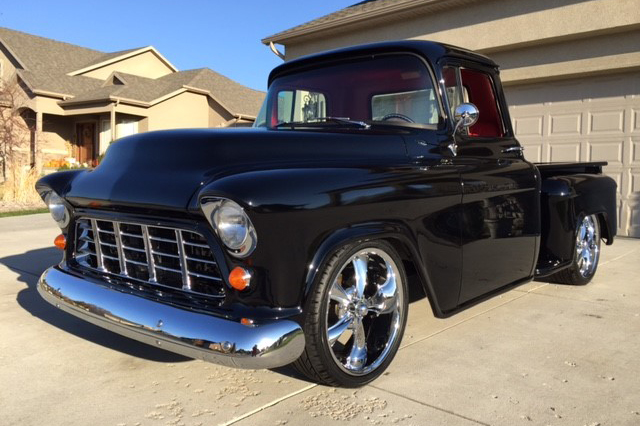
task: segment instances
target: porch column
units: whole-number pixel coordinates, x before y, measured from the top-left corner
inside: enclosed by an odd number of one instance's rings
[[[42,153],[41,144],[44,140],[43,133],[43,113],[39,111],[36,114],[36,123],[33,151],[33,164],[37,171],[42,167]]]
[[[115,106],[116,105],[112,104],[110,112],[110,122],[111,138],[111,142],[113,142],[116,138],[116,115]]]

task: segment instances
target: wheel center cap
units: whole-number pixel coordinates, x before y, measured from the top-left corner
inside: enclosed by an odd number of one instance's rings
[[[356,303],[355,310],[356,315],[360,316],[361,317],[365,316],[368,312],[368,309],[365,303],[363,302]]]

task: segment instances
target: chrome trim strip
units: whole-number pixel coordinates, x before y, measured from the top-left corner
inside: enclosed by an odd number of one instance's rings
[[[150,239],[155,241],[159,241],[171,243],[175,244],[178,242],[175,240],[173,240],[160,237],[150,236]],[[169,229],[171,228],[167,228],[165,229]]]
[[[146,251],[145,249],[141,249],[128,246],[124,245],[123,244],[123,249],[126,250],[134,251],[144,253],[146,253]]]
[[[185,258],[186,260],[191,261],[200,262],[213,265],[217,265],[217,262],[203,259],[195,258],[187,255]]]
[[[221,279],[222,278],[209,275],[192,272],[188,272],[189,277],[190,276],[193,276],[201,278],[209,279],[217,281],[221,281]]]
[[[141,266],[148,267],[148,264],[146,263],[141,262],[128,259],[125,259],[126,264],[127,263],[130,263]]]
[[[143,238],[142,235],[135,234],[124,232],[121,231],[120,234],[122,236],[124,236],[136,238]],[[142,225],[137,225],[140,226],[144,226]],[[120,222],[123,223],[125,222]],[[127,224],[126,222],[125,224]]]
[[[170,257],[175,258],[179,258],[179,256],[177,255],[172,254],[163,252],[155,251],[156,250],[151,250],[151,253],[155,255]]]
[[[90,223],[91,223],[94,240],[94,244],[96,252],[97,264],[97,269],[103,271],[104,269],[102,251],[100,243],[100,239],[97,224],[95,219],[90,219]]]
[[[149,278],[150,283],[156,283],[156,277],[155,262],[153,258],[151,242],[149,238],[148,225],[141,225],[145,249],[148,262]]]
[[[155,265],[156,269],[158,269],[166,271],[174,272],[180,274],[182,274],[182,271],[177,269],[166,267],[158,265]]]
[[[175,232],[178,250],[178,253],[180,261],[182,272],[183,290],[191,290],[191,282],[188,269],[187,263],[185,257],[184,244],[182,236],[182,231],[176,228]]]
[[[123,275],[128,276],[128,274],[125,260],[126,260],[122,247],[123,245],[120,233],[120,222],[112,222],[117,246],[117,248],[120,266],[121,271],[119,272]]]
[[[184,244],[197,247],[210,249],[209,245],[197,243],[186,241],[184,241]]]
[[[190,357],[232,367],[256,369],[284,366],[296,360],[305,348],[305,336],[299,324],[287,319],[274,320],[250,326],[243,325],[238,322],[167,305],[105,287],[98,282],[93,282],[73,275],[53,266],[44,272],[37,285],[38,292],[46,301],[66,312],[99,326],[136,340]]]

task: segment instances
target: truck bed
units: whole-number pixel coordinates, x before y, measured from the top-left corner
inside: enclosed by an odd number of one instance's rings
[[[583,173],[588,174],[602,174],[602,167],[608,164],[605,160],[600,162],[556,162],[534,163],[537,168],[539,169],[543,179],[550,176],[557,176],[573,174],[579,174]]]

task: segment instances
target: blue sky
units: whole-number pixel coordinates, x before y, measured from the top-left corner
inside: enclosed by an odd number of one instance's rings
[[[259,41],[265,37],[356,3],[359,0],[332,0],[312,1],[278,0],[274,1],[252,0],[237,1],[195,0],[113,0],[108,2],[60,0],[22,0],[16,1],[0,0],[0,26],[108,52],[152,45],[180,70],[208,67],[252,88],[265,90],[268,72],[282,61]]]

